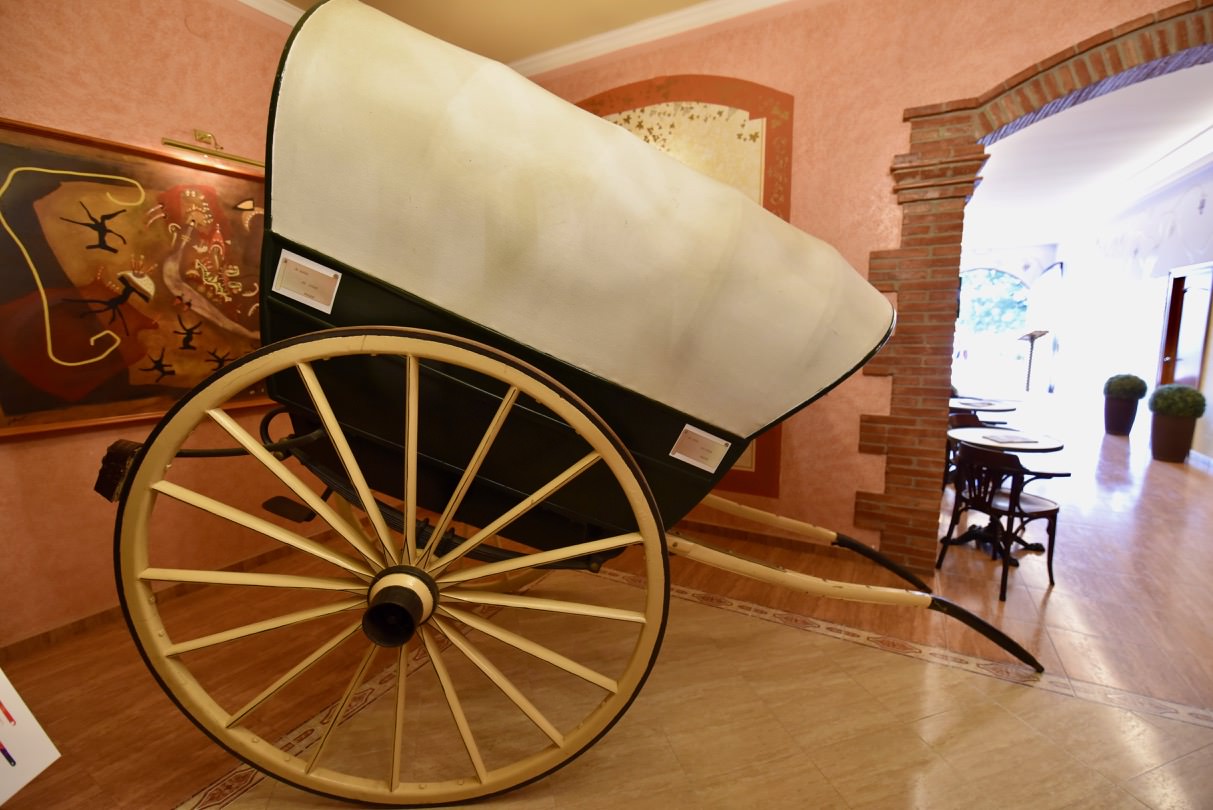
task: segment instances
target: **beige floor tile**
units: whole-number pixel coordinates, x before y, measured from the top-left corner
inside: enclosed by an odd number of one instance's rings
[[[939,714],[910,724],[920,737],[967,779],[987,784],[991,781],[1009,777],[1013,781],[1031,773],[1033,778],[1078,764],[1060,746],[1033,729],[1001,706],[987,704]]]
[[[690,723],[671,718],[666,725],[667,738],[684,772],[694,781],[715,774],[762,767],[772,751],[792,749],[794,737],[781,726],[777,719],[759,700],[747,700],[744,692],[736,692],[731,702],[727,694],[719,692],[720,702],[707,704],[693,709],[702,722]],[[704,744],[709,738],[713,744]]]
[[[553,786],[551,791],[552,807],[562,810],[618,810],[622,808],[640,808],[644,810],[666,810],[679,806],[692,789],[685,776],[676,772],[667,774],[667,778],[659,783],[648,781],[641,785],[630,780],[627,772],[611,768],[611,780],[595,781],[596,788],[591,789],[576,780]],[[480,806],[486,810],[498,810],[497,799]],[[528,804],[524,802],[511,807],[530,808]]]
[[[1110,791],[1117,779],[1116,773],[1101,773],[1074,750],[1075,741],[1061,731],[1073,731],[1061,725],[1052,725],[1043,732],[1013,712],[1039,717],[1055,715],[1074,705],[1091,706],[1076,699],[1009,684],[998,688],[1007,705],[978,705],[927,718],[912,725],[917,732],[985,796],[999,796],[998,806],[1064,807],[1089,795]],[[1132,761],[1133,741],[1110,738],[1099,741],[1109,761]],[[1120,711],[1098,706],[1087,717]]]
[[[273,800],[273,808],[290,808],[292,799],[289,794],[293,793],[297,794],[300,801],[313,801],[317,798],[293,789],[284,792],[285,798],[274,799],[273,793],[276,786],[266,786],[259,787],[227,804],[224,810],[268,810]],[[296,806],[308,806],[315,807],[315,803],[311,805],[301,804]]]
[[[1028,807],[1038,810],[1058,810],[1091,795],[1106,793],[1115,786],[1113,782],[1092,769],[1066,757],[1053,747],[1047,754],[1010,759],[1011,766],[977,783],[984,796],[999,797],[999,808]]]
[[[863,673],[853,673],[853,678],[900,720],[912,721],[955,709],[988,702],[990,698],[986,691],[988,679],[948,667],[929,664],[908,658],[890,657],[885,665]]]
[[[1198,725],[1148,713],[1137,712],[1137,716],[1147,724],[1161,728],[1169,737],[1193,743],[1193,748],[1213,744],[1213,725]]]
[[[756,767],[733,771],[726,774],[706,775],[696,780],[692,786],[695,807],[739,810],[802,807],[817,810],[846,810],[848,804],[814,764],[806,759],[798,750],[788,749]],[[670,807],[689,806],[685,800]]]
[[[262,782],[249,795],[260,793],[264,798],[266,810],[304,810],[304,808],[336,808],[339,804],[323,798],[268,778]]]
[[[996,679],[990,679],[985,690],[992,701],[1018,715],[1039,710],[1046,710],[1050,707],[1063,705],[1066,701],[1074,700],[1073,692],[1041,688],[1028,684],[1015,683]],[[1063,680],[1061,684],[1068,686],[1068,682]]]
[[[1148,810],[1147,806],[1119,787],[1115,787],[1106,791],[1092,794],[1064,807],[1063,810]]]
[[[1058,628],[1049,628],[1049,635],[1061,659],[1065,672],[1070,678],[1132,691],[1147,678],[1147,673],[1154,672],[1156,679],[1167,682],[1166,699],[1201,705],[1185,673],[1160,671],[1159,662],[1167,660],[1160,646],[1150,641],[1128,642],[1109,637],[1091,635]]]
[[[1213,743],[1213,729],[1206,728],[1136,713],[1123,709],[1074,700],[1063,700],[1048,706],[1017,713],[1030,726],[1062,747],[1077,760],[1117,782],[1126,780],[1191,753]]]
[[[871,697],[848,701],[830,701],[828,691],[819,696],[816,709],[795,700],[772,704],[772,709],[781,725],[800,747],[807,749],[836,744],[846,741],[897,728],[901,722],[898,717]]]
[[[685,776],[664,732],[659,728],[645,723],[629,714],[585,753],[538,784],[548,784],[553,792],[565,801],[577,795],[596,796],[617,791],[622,783],[637,794],[661,791],[672,782],[683,784]],[[620,776],[625,774],[627,778],[621,783]]]
[[[1149,807],[1158,810],[1206,810],[1213,805],[1213,746],[1208,746],[1195,752],[1129,780],[1124,785],[1125,789]]]
[[[807,756],[853,808],[899,807],[966,808],[978,806],[979,794],[948,762],[908,728],[899,726],[806,751]]]

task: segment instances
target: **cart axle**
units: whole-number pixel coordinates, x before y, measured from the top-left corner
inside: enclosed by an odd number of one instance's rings
[[[362,627],[366,637],[379,646],[393,648],[402,646],[412,638],[417,628],[430,618],[438,602],[438,587],[432,578],[423,570],[407,565],[399,565],[382,569],[372,582],[368,592],[368,607],[362,619]]]

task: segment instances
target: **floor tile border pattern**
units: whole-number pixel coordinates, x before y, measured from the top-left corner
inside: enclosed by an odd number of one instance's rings
[[[670,590],[672,597],[916,659],[1096,703],[1206,727],[1213,728],[1213,710],[1160,700],[1146,696],[1048,673],[1037,674],[1022,664],[992,661],[866,631],[802,615],[785,612],[672,584]],[[261,772],[243,764],[181,803],[175,810],[221,810],[266,778]],[[390,668],[354,696],[345,718],[375,701],[395,685],[395,672]],[[305,748],[313,741],[325,711],[290,735],[289,747],[298,746]],[[598,575],[632,586],[643,587],[643,577],[603,568]],[[410,671],[425,661],[423,654],[410,662]]]

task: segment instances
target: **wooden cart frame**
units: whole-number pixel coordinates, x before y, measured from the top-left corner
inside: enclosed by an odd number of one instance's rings
[[[180,400],[142,443],[120,442],[108,454],[97,489],[119,502],[114,561],[122,607],[140,653],[168,695],[199,728],[234,755],[278,779],[325,796],[383,806],[449,805],[500,794],[552,773],[592,746],[628,709],[650,673],[667,627],[670,553],[782,587],[831,598],[930,609],[955,617],[1040,672],[1036,659],[1006,635],[853,539],[708,495],[750,438],[828,391],[880,347],[892,328],[892,308],[833,249],[585,112],[553,99],[506,70],[395,24],[350,0],[333,0],[310,13],[291,38],[275,95],[261,289],[263,348],[221,369]],[[754,561],[664,531],[699,502],[864,554],[909,579],[913,590],[835,582]],[[263,386],[277,405],[256,425],[233,403]],[[347,162],[321,147],[352,132],[361,139]],[[473,114],[515,98],[489,130]],[[233,559],[262,561],[253,571],[230,567]]]
[[[326,330],[272,344],[224,370],[180,401],[143,444],[121,443],[111,450],[100,489],[117,497],[116,568],[124,611],[141,653],[166,692],[201,729],[234,755],[285,782],[331,797],[383,805],[449,804],[493,795],[541,778],[596,743],[634,701],[656,658],[666,626],[669,592],[667,553],[683,556],[736,574],[823,597],[931,609],[956,617],[1040,672],[1040,664],[1011,638],[964,609],[928,592],[831,581],[747,559],[665,532],[658,509],[634,460],[610,428],[560,383],[510,356],[452,335],[386,327]],[[325,367],[365,355],[392,366],[405,382],[406,415],[400,427],[404,481],[414,482],[426,415],[420,407],[428,368],[473,375],[504,386],[491,417],[472,431],[475,448],[449,498],[429,521],[419,517],[418,488],[408,483],[396,499],[371,490],[346,428],[334,415]],[[538,408],[579,435],[586,452],[479,527],[455,520],[463,498],[476,487],[508,422]],[[540,551],[508,540],[512,528],[530,512],[547,508],[562,489],[594,470],[605,471],[635,522],[631,530]],[[311,398],[321,429],[278,440],[257,436],[224,406],[251,386],[283,373],[300,376]],[[183,519],[272,541],[286,556],[264,570],[242,571],[198,563],[199,549],[177,542]],[[256,511],[204,468],[236,461],[281,484],[284,493]],[[810,542],[834,542],[880,560],[880,555],[834,533],[709,496],[706,503],[798,533]],[[320,480],[295,459],[319,442],[332,446],[340,458],[345,481]],[[217,613],[212,627],[201,630],[181,618],[188,606]],[[604,564],[637,574],[638,587],[604,580],[598,573]],[[321,540],[299,529],[297,520],[318,520],[332,540]],[[365,694],[375,682],[388,683],[371,699]]]

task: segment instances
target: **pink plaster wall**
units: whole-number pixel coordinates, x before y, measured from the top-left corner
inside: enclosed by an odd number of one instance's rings
[[[901,214],[891,191],[890,165],[894,156],[911,150],[902,114],[907,108],[976,96],[1034,64],[1093,35],[1165,6],[1140,0],[1078,0],[1062,4],[1047,0],[995,3],[984,0],[833,0],[799,0],[703,29],[612,54],[532,78],[564,98],[576,101],[624,84],[663,75],[703,73],[736,77],[769,86],[795,96],[791,222],[835,245],[864,274],[870,251],[897,247]],[[778,501],[740,496],[741,500],[875,542],[876,534],[853,526],[854,492],[883,490],[883,458],[857,454],[857,413],[888,413],[888,379],[864,378],[851,380],[788,422],[785,432],[781,496]],[[740,525],[700,509],[693,518]]]
[[[195,127],[212,132],[228,152],[262,159],[264,153],[269,101],[278,61],[290,27],[233,0],[4,0],[0,5],[0,29],[4,38],[4,57],[0,62],[0,116],[119,142],[159,149],[164,136],[192,142]]]
[[[626,83],[672,73],[713,73],[743,78],[790,92],[796,99],[792,222],[834,243],[862,271],[869,251],[896,246],[899,220],[888,171],[892,156],[908,150],[904,108],[979,94],[1042,58],[1155,7],[1136,0],[1022,0],[1013,4],[974,0],[843,0],[796,2],[679,38],[549,74],[541,82],[573,101]],[[194,127],[211,130],[232,153],[261,157],[273,74],[289,28],[229,0],[1,0],[0,21],[6,45],[0,65],[0,116],[156,149],[164,135],[188,140]],[[5,615],[0,624],[0,647],[116,605],[112,573],[111,540],[114,509],[91,491],[100,457],[111,440],[146,435],[147,424],[0,442],[0,570],[5,574]],[[775,506],[786,513],[866,537],[850,527],[854,490],[881,489],[882,459],[856,454],[856,412],[884,412],[888,398],[886,380],[862,378],[849,382],[793,421],[785,445],[785,497]]]
[[[113,429],[74,432],[0,444],[0,511],[4,526],[0,540],[5,606],[0,632],[0,647],[94,614],[117,604],[113,556],[113,537],[117,508],[92,490],[107,445],[117,439],[142,440],[151,428],[146,422]],[[173,537],[182,547],[198,551],[197,564],[221,566],[273,547],[270,541],[237,533],[236,527],[218,534],[194,521],[183,521]],[[205,486],[194,474],[180,482],[186,486],[223,487],[213,495],[249,511],[272,492],[231,472],[238,469],[231,460],[207,460]],[[214,427],[205,446],[231,446],[231,441]],[[257,413],[244,413],[239,419],[248,431],[257,431]]]
[[[189,141],[195,126],[213,132],[228,151],[260,159],[263,155],[269,103],[277,62],[290,28],[233,0],[3,0],[0,4],[0,30],[4,38],[4,58],[0,60],[0,116],[161,151],[163,135]],[[115,507],[91,491],[105,447],[117,438],[140,439],[150,430],[150,423],[24,439],[0,439],[0,566],[5,586],[5,611],[0,623],[0,646],[47,631],[117,605],[111,550]],[[224,544],[211,538],[196,538],[222,556]]]

